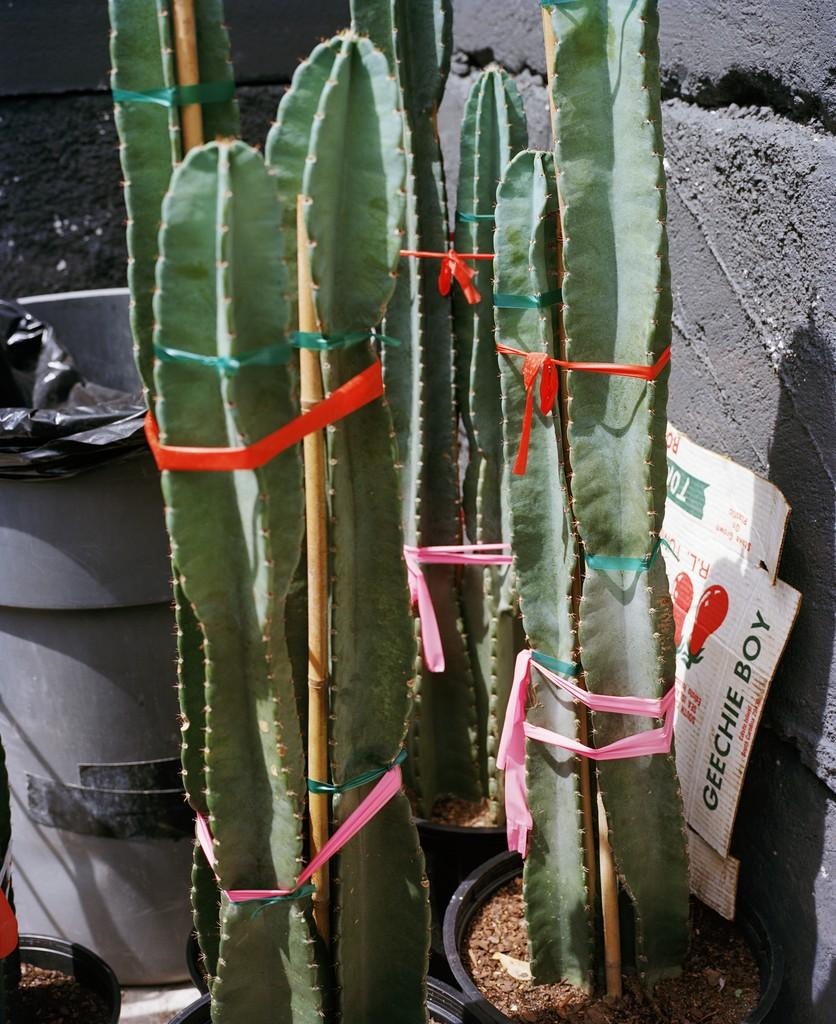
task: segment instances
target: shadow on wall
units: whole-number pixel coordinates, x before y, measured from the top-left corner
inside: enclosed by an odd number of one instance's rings
[[[791,352],[780,368],[781,392],[769,455],[770,477],[793,507],[779,576],[802,592],[801,610],[766,706],[766,724],[756,744],[741,804],[735,844],[743,862],[741,884],[748,901],[763,908],[784,946],[787,965],[782,995],[770,1020],[776,1024],[833,1024],[836,1007],[836,893],[832,878],[836,868],[836,798],[832,789],[809,770],[812,754],[822,742],[832,744],[836,724],[832,697],[828,708],[834,638],[835,573],[833,459],[836,448],[836,405],[833,392],[834,358],[823,335],[812,324],[793,333]],[[792,730],[795,722],[818,723],[815,735]]]

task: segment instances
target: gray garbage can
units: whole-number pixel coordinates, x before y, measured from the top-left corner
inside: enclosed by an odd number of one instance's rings
[[[180,786],[175,663],[176,652],[167,545],[158,472],[146,452],[62,479],[0,479],[0,725],[5,744],[12,792],[14,886],[22,932],[56,934],[92,948],[110,964],[123,984],[167,983],[186,977],[182,945],[190,929],[189,882],[192,847],[189,817]],[[32,297],[21,302],[52,325],[88,380],[129,391],[139,385],[131,354],[127,292],[122,289]]]

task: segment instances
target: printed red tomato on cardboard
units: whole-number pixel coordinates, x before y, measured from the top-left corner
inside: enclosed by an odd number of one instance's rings
[[[693,601],[693,585],[687,573],[681,571],[675,578],[672,591],[673,611],[675,630],[674,639],[677,649],[681,642],[684,623]]]
[[[713,585],[706,589],[700,599],[697,610],[694,626],[691,634],[687,659],[687,667],[701,660],[703,649],[708,638],[717,631],[724,621],[728,612],[729,604],[727,591],[721,585]]]

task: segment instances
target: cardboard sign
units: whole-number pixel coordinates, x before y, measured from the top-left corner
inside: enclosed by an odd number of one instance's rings
[[[664,553],[674,607],[677,672],[676,756],[687,820],[690,830],[692,890],[724,916],[733,918],[738,865],[728,854],[744,775],[773,674],[798,611],[800,594],[776,578],[790,508],[776,487],[728,459],[704,449],[670,425],[667,435],[668,467],[668,497],[662,537],[671,545]]]

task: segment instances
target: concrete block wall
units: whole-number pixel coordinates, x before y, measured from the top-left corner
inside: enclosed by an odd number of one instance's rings
[[[800,616],[774,684],[742,801],[734,849],[743,861],[742,892],[767,915],[785,947],[788,974],[772,1024],[832,1024],[836,1019],[836,688],[834,680],[834,537],[836,290],[831,255],[836,247],[836,57],[836,7],[831,0],[661,0],[670,237],[675,299],[671,419],[698,441],[727,454],[778,484],[794,508],[780,575],[804,594]],[[125,260],[118,159],[107,86],[107,20],[103,0],[6,0],[0,13],[0,295],[123,285]],[[466,91],[480,68],[497,59],[516,76],[526,102],[532,145],[546,146],[549,134],[539,7],[534,0],[457,0],[453,69],[441,121],[452,194],[457,171],[456,138]],[[227,3],[247,142],[261,143],[283,86],[314,41],[348,21],[348,0],[282,0],[281,11],[269,0],[231,0]]]

